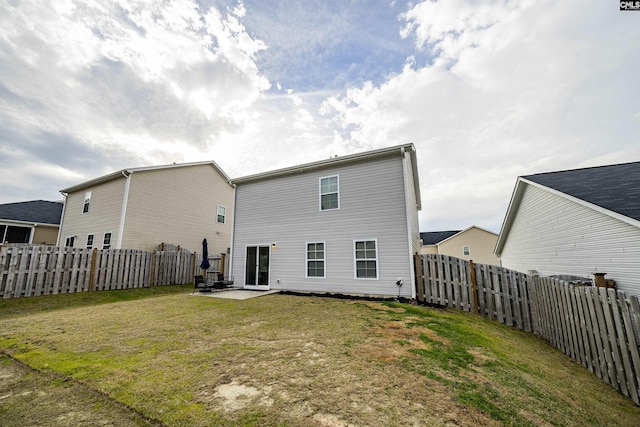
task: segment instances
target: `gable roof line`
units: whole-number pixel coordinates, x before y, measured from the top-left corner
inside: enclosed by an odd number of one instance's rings
[[[416,155],[416,150],[414,144],[410,143],[347,155],[337,157],[278,169],[240,177],[231,179],[232,184],[239,184],[293,174],[321,168],[331,165],[338,165],[344,163],[348,163],[388,155],[396,152],[401,155],[409,152],[412,169],[412,178],[418,211],[421,210],[421,199],[418,170]]]
[[[523,177],[522,181],[529,185],[542,189],[559,196],[594,210],[640,228],[640,221],[590,202],[555,189],[532,181]]]
[[[59,192],[66,194],[113,180],[120,177],[127,177],[136,172],[140,172],[165,169],[206,165],[211,165],[231,186],[231,178],[219,167],[215,161],[209,161],[182,163],[176,163],[164,165],[140,167],[122,169],[75,185],[64,189]]]
[[[471,225],[465,229],[458,232],[446,238],[441,241],[436,243],[436,245],[438,245],[442,244],[451,239],[452,239],[457,236],[460,235],[473,228],[475,228],[488,233],[498,236],[498,234],[496,233],[483,228],[475,225]]]
[[[282,168],[250,175],[240,177],[232,179],[235,184],[264,179],[316,169],[331,165],[356,161],[386,155],[395,152],[400,153],[400,149],[409,149],[415,153],[415,147],[411,144],[404,144],[395,146],[379,149],[346,155],[318,161]]]
[[[519,203],[522,197],[520,188],[523,184],[521,177],[518,177],[511,196],[510,200],[498,237],[494,250],[494,254],[500,258],[501,251],[504,244],[504,239],[505,233],[510,228],[513,221],[513,209],[515,205]]]
[[[500,255],[504,245],[504,237],[511,227],[513,220],[513,206],[518,207],[521,201],[524,185],[530,185],[578,204],[629,224],[640,228],[640,221],[622,214],[613,211],[571,195],[544,185],[535,182],[523,177],[518,177],[516,185],[513,192],[512,197],[507,210],[494,252],[498,256]]]

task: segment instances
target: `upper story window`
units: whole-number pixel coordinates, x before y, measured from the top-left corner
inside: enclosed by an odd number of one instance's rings
[[[378,279],[377,270],[377,266],[378,262],[377,257],[377,244],[376,240],[362,240],[360,241],[354,241],[355,262],[356,278],[365,279]]]
[[[94,240],[94,234],[89,234],[87,235],[86,248],[89,249],[93,248]]]
[[[217,208],[217,222],[223,224],[226,222],[226,207],[218,205]]]
[[[463,246],[463,255],[466,256],[470,256],[470,246]]]
[[[103,245],[102,249],[110,249],[112,233],[110,232],[104,234]]]
[[[89,211],[92,193],[91,191],[87,191],[84,196],[83,211],[81,212],[85,213],[88,213]]]
[[[306,258],[306,267],[307,277],[324,278],[325,276],[325,242],[315,242],[313,243],[307,243]]]
[[[339,181],[338,174],[334,176],[326,177],[320,179],[320,210],[326,210],[339,209]]]

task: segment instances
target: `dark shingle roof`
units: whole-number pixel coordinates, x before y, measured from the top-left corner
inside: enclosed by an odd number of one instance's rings
[[[453,231],[446,231],[424,232],[420,232],[420,239],[422,239],[424,245],[433,245],[439,243],[444,240],[460,232],[462,230],[457,230]]]
[[[19,221],[30,222],[42,224],[53,224],[58,225],[60,224],[63,205],[61,202],[55,202],[40,200],[5,204],[0,204],[0,219]]]
[[[640,162],[629,163],[537,174],[521,177],[526,179],[620,214],[640,221]]]

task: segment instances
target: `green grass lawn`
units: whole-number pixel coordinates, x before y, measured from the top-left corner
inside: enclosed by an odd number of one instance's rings
[[[191,285],[0,300],[0,416],[0,425],[70,425],[263,426],[401,426],[409,425],[564,426],[640,426],[640,409],[596,377],[535,336],[462,312],[399,304],[276,294],[242,301],[190,296]]]

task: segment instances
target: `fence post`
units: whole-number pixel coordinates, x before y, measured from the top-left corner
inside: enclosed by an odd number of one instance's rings
[[[473,260],[469,260],[470,276],[472,288],[473,300],[474,313],[479,315],[478,292],[477,285],[477,281],[475,267]]]
[[[416,252],[414,255],[414,267],[416,279],[415,281],[416,287],[416,299],[418,303],[423,303],[425,300],[425,295],[424,274],[421,254]]]
[[[93,248],[93,251],[91,265],[90,269],[89,286],[89,291],[94,291],[95,281],[95,272],[97,260],[97,248]]]
[[[151,255],[151,264],[149,282],[149,286],[155,285],[155,281],[156,255],[156,250],[153,250],[152,254]],[[164,242],[162,245],[164,246]]]

